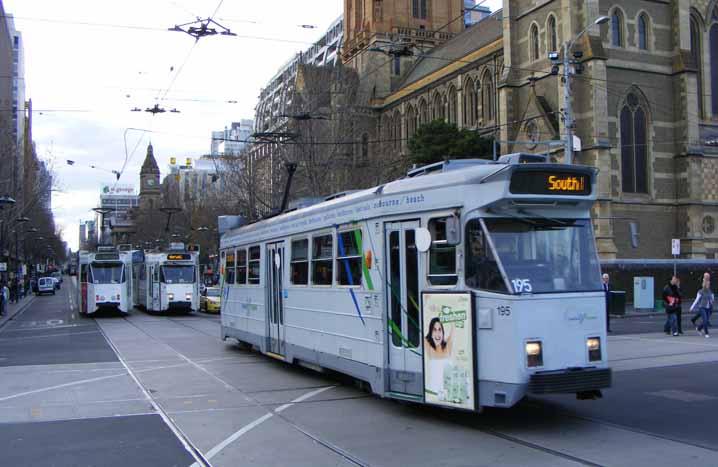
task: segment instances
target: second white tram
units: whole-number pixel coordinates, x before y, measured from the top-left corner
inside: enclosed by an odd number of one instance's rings
[[[115,310],[127,315],[133,307],[131,255],[126,252],[119,252],[113,247],[98,247],[98,251],[94,252],[80,251],[78,257],[79,275],[78,298],[78,306],[81,314],[89,315],[101,310]]]
[[[335,370],[367,382],[374,393],[387,397],[470,410],[488,406],[511,407],[529,393],[568,393],[591,399],[612,383],[608,364],[604,297],[590,211],[596,197],[596,169],[585,167],[533,162],[537,156],[513,154],[495,163],[484,161],[450,161],[414,171],[402,179],[230,230],[221,236],[221,269],[222,275],[221,338],[234,338],[282,361]]]
[[[135,266],[135,273],[137,285],[136,294],[136,304],[151,312],[183,311],[188,312],[199,311],[199,253],[194,251],[172,250],[165,252],[145,252],[143,263]]]

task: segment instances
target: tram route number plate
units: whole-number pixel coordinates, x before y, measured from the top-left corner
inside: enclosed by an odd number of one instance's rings
[[[498,306],[497,309],[498,315],[502,317],[510,317],[511,315],[511,307],[507,305],[508,306]]]

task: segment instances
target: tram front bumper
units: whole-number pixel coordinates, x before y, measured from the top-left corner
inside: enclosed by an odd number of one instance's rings
[[[581,393],[598,390],[610,387],[612,382],[612,373],[610,368],[571,368],[562,370],[537,372],[531,375],[529,381],[528,391],[533,394],[567,393]]]

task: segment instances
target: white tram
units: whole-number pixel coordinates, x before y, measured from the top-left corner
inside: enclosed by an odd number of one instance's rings
[[[113,247],[107,247],[99,246],[97,252],[89,252],[83,251],[79,252],[79,271],[78,304],[81,314],[87,315],[92,314],[101,309],[116,310],[126,314],[133,308],[131,255],[126,252],[119,252]]]
[[[199,253],[195,251],[185,251],[183,246],[178,249],[172,249],[166,252],[145,252],[143,263],[135,265],[136,291],[136,297],[135,304],[151,312],[183,311],[188,312],[199,311]]]
[[[511,407],[528,394],[569,393],[592,399],[612,383],[607,361],[605,307],[590,211],[596,197],[596,170],[588,167],[550,164],[541,156],[513,154],[494,161],[450,161],[411,171],[406,178],[223,232],[221,241],[222,287],[221,338],[234,338],[276,358],[314,368],[329,368],[368,382],[374,394],[472,411],[486,406]]]

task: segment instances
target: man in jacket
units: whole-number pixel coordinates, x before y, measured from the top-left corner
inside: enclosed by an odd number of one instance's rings
[[[605,273],[602,276],[602,286],[605,296],[605,304],[606,318],[607,332],[612,332],[610,325],[610,311],[609,307],[610,299],[610,293],[612,289],[609,279],[609,274]]]
[[[670,335],[677,336],[682,333],[679,323],[679,317],[682,311],[681,306],[681,302],[682,296],[680,288],[680,281],[677,275],[673,275],[669,284],[664,287],[662,294],[667,315],[667,319],[663,331]]]

